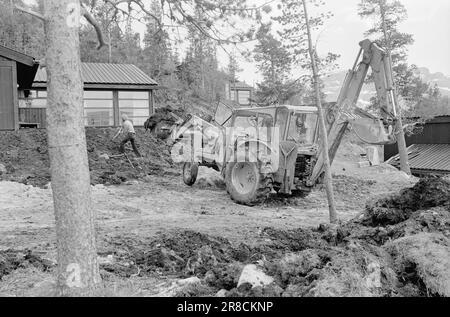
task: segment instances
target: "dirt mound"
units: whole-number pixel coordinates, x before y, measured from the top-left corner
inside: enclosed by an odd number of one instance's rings
[[[396,270],[403,284],[405,289],[414,289],[415,285],[417,294],[411,294],[417,296],[450,296],[450,239],[439,234],[422,233],[415,235],[399,239],[387,245],[387,248],[391,254],[394,260]]]
[[[45,131],[41,130],[21,130],[17,132],[0,132],[0,161],[6,168],[6,173],[0,175],[0,180],[9,180],[21,183],[42,186],[46,184],[50,181],[49,168],[49,162],[47,146],[47,139]]]
[[[173,164],[170,155],[169,148],[165,143],[154,138],[150,133],[146,133],[143,129],[136,129],[137,134],[136,139],[139,149],[144,158],[140,159],[136,158],[130,147],[126,152],[128,157],[120,156],[118,148],[120,141],[110,141],[117,130],[110,128],[108,129],[87,129],[86,132],[92,184],[120,184],[129,180],[142,179],[148,175],[178,175],[178,171]],[[109,156],[109,160],[102,158],[105,154]]]
[[[450,209],[450,181],[445,178],[438,178],[433,177],[420,180],[413,188],[405,189],[396,195],[368,204],[363,223],[372,226],[384,226],[397,224],[407,220],[415,211],[428,209],[436,207],[445,207]]]
[[[148,119],[144,125],[145,129],[155,134],[158,138],[163,140],[167,139],[170,135],[170,131],[173,126],[179,121],[183,121],[188,119],[189,117],[183,109],[179,108],[174,108],[167,106],[155,110],[155,114]]]
[[[178,175],[178,171],[174,167],[171,160],[169,149],[165,143],[157,140],[143,129],[137,129],[137,140],[143,159],[137,159],[131,149],[127,149],[128,158],[119,155],[119,141],[111,141],[117,129],[107,128],[103,129],[97,128],[87,128],[86,132],[89,163],[91,174],[91,181],[93,185],[102,184],[120,184],[129,180],[140,179],[148,175]],[[0,161],[6,168],[7,172],[0,175],[0,180],[7,180],[42,187],[50,182],[48,147],[45,130],[21,130],[17,132],[1,132],[0,145]]]
[[[43,259],[37,255],[28,250],[26,251],[6,250],[8,251],[0,251],[0,282],[3,277],[10,274],[14,271],[20,268],[28,268],[33,267],[45,272],[49,270],[53,267],[53,263],[47,260]]]
[[[168,274],[178,278],[199,277],[201,283],[182,291],[183,296],[199,296],[212,295],[223,289],[226,296],[347,296],[351,295],[378,296],[389,294],[394,287],[396,276],[390,268],[381,249],[370,245],[354,244],[343,249],[331,246],[322,238],[323,234],[320,230],[295,230],[289,231],[275,230],[267,228],[261,235],[262,242],[252,246],[244,245],[234,246],[228,240],[212,237],[190,231],[163,235],[152,240],[143,240],[137,237],[113,238],[108,242],[109,247],[102,251],[102,255],[113,254],[114,262],[101,265],[103,271],[124,277],[139,276],[150,276],[154,274]],[[258,288],[238,287],[239,278],[245,265],[258,262],[264,271],[275,279],[275,284]],[[210,294],[205,294],[205,290],[209,290]]]
[[[131,272],[140,271],[140,274],[153,274],[153,272],[160,272],[171,273],[182,277],[186,277],[195,274],[203,275],[219,263],[228,263],[232,262],[234,258],[239,258],[238,252],[233,248],[228,240],[220,238],[211,237],[195,232],[188,231],[184,232],[180,232],[169,235],[162,235],[156,239],[148,240],[132,236],[128,237],[117,237],[110,240],[107,250],[101,252],[104,254],[114,254],[116,260],[120,263],[126,263],[130,264],[130,270],[123,270],[124,265],[107,265],[102,267],[107,271],[112,272],[119,272],[119,274],[127,276]]]
[[[405,190],[398,196],[385,199],[387,212],[393,209],[409,210],[404,217],[393,221],[372,222],[372,210],[369,206],[366,213],[352,221],[338,225],[323,225],[315,229],[302,228],[293,230],[283,230],[268,228],[261,230],[258,241],[251,245],[233,245],[227,239],[213,237],[190,231],[172,233],[146,239],[136,236],[111,238],[103,254],[113,255],[114,262],[101,266],[105,272],[127,277],[157,274],[169,274],[176,278],[196,278],[196,282],[188,287],[178,290],[184,296],[205,296],[219,294],[223,296],[340,296],[448,296],[450,288],[449,274],[450,244],[450,211],[448,204],[448,180],[432,178],[420,181],[415,187]],[[274,281],[269,285],[253,287],[247,283],[238,284],[242,273],[250,263]],[[403,199],[397,203],[394,199]]]

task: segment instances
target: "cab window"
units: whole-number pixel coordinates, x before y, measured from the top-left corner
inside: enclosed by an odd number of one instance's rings
[[[317,114],[310,114],[304,113],[302,114],[292,114],[289,122],[289,126],[287,140],[294,141],[300,144],[313,144],[315,136],[317,120]]]
[[[249,129],[245,132],[249,132],[251,133],[250,137],[254,138],[258,138],[267,141],[271,140],[271,135],[274,121],[272,116],[265,114],[258,113],[253,115],[244,115],[236,116],[234,120],[234,127],[238,129]]]

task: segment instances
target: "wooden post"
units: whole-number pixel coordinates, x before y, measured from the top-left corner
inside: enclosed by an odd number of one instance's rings
[[[149,93],[149,113],[151,117],[155,112],[154,97],[154,90],[150,90]]]
[[[18,92],[17,71],[17,62],[13,62],[12,67],[13,94],[14,114],[14,127],[15,131],[18,131],[20,127],[19,118],[19,109]]]
[[[114,122],[114,126],[117,127],[121,125],[120,116],[119,98],[119,94],[118,90],[113,90],[113,108]]]
[[[302,0],[304,9],[308,39],[309,47],[309,53],[311,58],[311,62],[315,91],[315,96],[318,110],[320,130],[321,134],[325,169],[325,184],[329,206],[330,221],[333,225],[338,222],[337,210],[336,209],[334,194],[332,179],[331,166],[329,154],[328,134],[323,111],[321,99],[319,81],[319,75],[316,60],[316,54],[315,49],[313,46],[312,38],[307,9],[306,0]]]

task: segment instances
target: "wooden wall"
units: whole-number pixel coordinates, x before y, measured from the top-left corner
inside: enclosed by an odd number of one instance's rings
[[[44,108],[20,108],[19,111],[19,121],[22,123],[26,123],[39,124],[39,128],[46,128],[46,109]]]
[[[17,80],[16,63],[11,61],[0,61],[0,130],[13,130],[17,129],[18,114],[17,109],[18,105],[17,86]]]

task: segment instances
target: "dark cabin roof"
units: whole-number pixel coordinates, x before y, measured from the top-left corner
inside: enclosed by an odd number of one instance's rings
[[[134,65],[128,64],[87,63],[82,63],[82,78],[86,89],[87,88],[112,88],[135,89],[151,89],[156,87],[159,84]],[[47,78],[45,69],[40,69],[37,74],[33,86],[37,88],[42,87],[46,87]]]
[[[244,82],[240,81],[235,81],[237,82],[230,82],[230,87],[233,91],[235,89],[246,90],[253,90],[253,87]]]
[[[30,56],[10,48],[0,45],[0,56],[8,60],[16,62],[17,68],[17,84],[19,85],[19,89],[27,89],[31,88],[35,75],[38,70],[39,66],[39,62]]]
[[[424,174],[450,174],[450,144],[414,144],[408,148],[409,163],[413,173]],[[390,164],[397,167],[400,167],[399,155],[396,155],[387,162]]]

